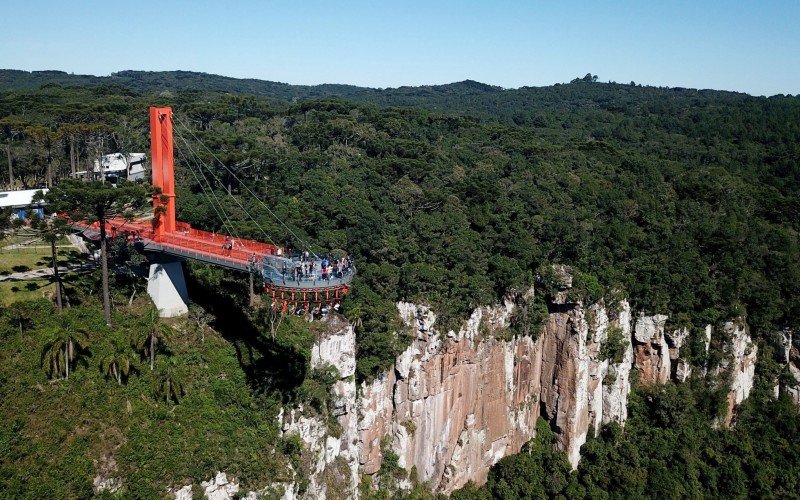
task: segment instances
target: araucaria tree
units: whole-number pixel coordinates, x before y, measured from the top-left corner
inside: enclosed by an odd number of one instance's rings
[[[67,219],[57,216],[52,217],[32,217],[29,225],[20,228],[21,233],[27,232],[38,236],[51,246],[51,263],[53,271],[53,278],[56,285],[56,302],[59,313],[63,308],[62,300],[63,296],[63,290],[58,265],[57,242],[69,232],[69,225]]]
[[[51,210],[66,213],[72,221],[99,222],[101,256],[103,305],[106,324],[111,326],[111,305],[109,287],[107,245],[107,230],[106,225],[109,219],[121,217],[130,219],[148,202],[149,190],[144,186],[121,182],[115,187],[111,184],[98,181],[86,182],[74,179],[63,181],[47,193],[45,199]]]

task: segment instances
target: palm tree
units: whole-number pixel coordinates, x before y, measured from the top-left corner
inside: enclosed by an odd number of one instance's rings
[[[166,404],[172,401],[177,404],[185,393],[183,385],[178,374],[178,366],[174,359],[170,358],[166,361],[166,366],[162,368],[156,380],[156,384],[154,388],[154,394],[156,398],[163,398]]]
[[[85,330],[77,328],[68,319],[62,318],[59,325],[50,329],[50,339],[44,347],[41,360],[42,365],[48,367],[50,378],[54,379],[63,374],[64,378],[68,379],[70,371],[78,357],[89,345],[89,335]]]
[[[159,343],[169,337],[170,329],[168,326],[162,323],[157,311],[154,307],[149,309],[144,318],[142,331],[138,329],[132,341],[133,347],[138,351],[142,352],[145,357],[149,357],[150,361],[150,370],[154,369],[155,358]]]
[[[18,323],[21,336],[24,332],[24,327],[30,324],[32,320],[31,314],[26,304],[22,302],[13,302],[8,309],[8,313],[14,323]]]
[[[136,369],[138,362],[138,355],[132,348],[129,342],[122,341],[125,332],[121,330],[117,330],[112,338],[112,349],[101,358],[100,365],[100,369],[106,377],[113,379],[121,386],[128,378],[131,371]]]

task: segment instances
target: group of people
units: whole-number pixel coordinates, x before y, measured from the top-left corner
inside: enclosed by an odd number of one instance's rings
[[[329,280],[333,278],[342,278],[352,270],[352,257],[346,256],[335,260],[330,254],[318,261],[311,258],[308,252],[304,252],[293,264],[288,260],[284,262],[282,272],[284,279],[290,279],[294,281],[313,279]]]
[[[122,235],[125,239],[127,243],[132,245],[137,242],[142,240],[142,238],[139,229],[134,231],[122,231]]]
[[[300,304],[296,306],[293,304],[289,305],[286,312],[299,316],[303,316],[309,314],[312,319],[315,318],[327,315],[332,309],[337,312],[340,310],[340,303],[335,303],[332,308],[329,304],[318,304],[315,306],[308,304]],[[274,304],[272,308],[276,308]]]
[[[226,235],[222,247],[225,255],[230,256],[232,252],[236,245],[236,241],[228,235]]]

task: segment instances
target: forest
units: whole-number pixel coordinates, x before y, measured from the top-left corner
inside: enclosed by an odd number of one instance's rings
[[[406,300],[430,304],[444,327],[457,329],[472,309],[531,286],[542,266],[559,263],[580,271],[585,301],[629,299],[637,311],[669,314],[676,325],[698,327],[744,316],[763,351],[770,352],[779,331],[800,328],[800,96],[758,98],[736,93],[597,82],[584,78],[556,86],[505,90],[469,81],[445,86],[390,89],[272,86],[238,81],[206,85],[209,75],[127,73],[86,82],[70,75],[20,74],[4,71],[0,83],[0,133],[15,186],[33,188],[52,184],[90,165],[101,153],[149,151],[147,108],[152,105],[173,105],[180,140],[176,151],[178,218],[205,230],[224,231],[223,222],[211,208],[197,175],[210,184],[242,237],[259,239],[263,227],[274,241],[297,249],[295,233],[317,250],[342,249],[354,256],[360,273],[341,311],[357,326],[357,378],[365,381],[388,367],[410,340],[400,327],[394,302]],[[758,495],[798,472],[798,449],[778,440],[798,433],[798,420],[781,401],[750,403],[735,433],[752,431],[751,441],[739,441],[732,432],[708,428],[701,389],[672,387],[636,393],[625,434],[611,427],[586,445],[587,456],[577,473],[563,472],[564,458],[548,451],[546,432],[523,454],[500,461],[485,488],[462,492],[482,496],[655,496],[657,485],[684,484],[686,495],[727,496],[738,490]],[[537,467],[563,475],[563,488],[530,492],[500,483]],[[271,392],[278,400],[295,397],[304,374],[302,370],[270,387],[252,383],[254,394]],[[657,438],[672,455],[651,458],[644,446]],[[199,268],[189,274],[231,284],[235,279]],[[684,469],[664,470],[677,457],[691,464]],[[728,470],[719,457],[733,454],[740,460]],[[602,478],[624,470],[628,476],[609,482]],[[252,199],[252,190],[278,218]],[[664,435],[647,436],[647,428],[658,428]],[[679,421],[660,422],[666,412]]]

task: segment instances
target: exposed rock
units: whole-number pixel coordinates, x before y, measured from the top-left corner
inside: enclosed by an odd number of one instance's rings
[[[579,449],[586,439],[589,425],[588,404],[588,372],[589,358],[586,346],[588,327],[582,307],[578,306],[565,312],[559,312],[550,314],[540,340],[541,350],[541,407],[545,418],[551,421],[558,435],[560,447],[565,451],[572,466],[576,468],[579,458]]]
[[[587,354],[589,358],[588,369],[588,388],[587,386],[589,424],[596,436],[603,422],[603,409],[604,392],[603,388],[604,380],[610,369],[609,360],[601,360],[601,347],[607,341],[609,318],[605,308],[599,305],[592,305],[589,309],[589,315],[588,326],[591,333],[587,339]]]
[[[398,310],[416,340],[396,360],[394,369],[361,387],[359,431],[361,473],[374,475],[379,469],[383,458],[381,446],[387,435],[401,467],[408,470],[415,466],[419,481],[426,481],[439,491],[449,493],[471,480],[479,484],[485,481],[490,467],[504,456],[518,452],[523,444],[535,436],[535,421],[541,415],[552,421],[562,446],[575,467],[590,426],[598,430],[603,421],[625,421],[632,349],[629,345],[622,363],[613,366],[616,376],[613,386],[605,390],[603,383],[610,367],[608,361],[598,359],[610,320],[603,306],[591,306],[592,325],[587,322],[582,306],[574,305],[552,314],[537,341],[527,336],[506,341],[485,334],[507,326],[514,309],[513,301],[507,299],[501,306],[478,308],[458,332],[451,332],[444,340],[435,327],[435,318],[426,307],[405,303],[398,304]],[[630,306],[624,302],[615,324],[630,334]]]
[[[797,406],[800,406],[800,332],[788,332],[783,332],[783,361],[787,366],[788,370],[789,380],[783,388]]]
[[[302,407],[280,414],[284,434],[297,434],[305,444],[305,454],[308,466],[306,472],[309,479],[308,495],[316,498],[325,499],[332,482],[337,490],[349,496],[355,496],[359,475],[358,418],[356,402],[355,365],[355,333],[352,327],[335,316],[331,316],[328,321],[333,332],[320,337],[312,348],[311,366],[315,368],[335,367],[340,377],[332,388],[333,414],[341,428],[341,434],[333,435],[327,421],[317,415],[305,415]],[[286,490],[291,496],[284,494],[284,498],[292,498],[294,494],[290,487]]]
[[[122,487],[123,482],[121,478],[116,476],[118,473],[118,468],[113,453],[107,453],[102,459],[94,462],[99,474],[93,478],[93,486],[95,493],[99,493],[106,491],[113,494],[119,491]]]
[[[426,340],[424,334],[429,332],[436,320],[436,316],[429,307],[406,302],[398,302],[397,306],[402,320],[407,325],[412,326],[416,329],[417,333],[422,335],[418,337],[421,340]]]
[[[611,364],[603,380],[603,403],[602,424],[611,422],[624,423],[627,418],[627,403],[630,390],[630,376],[633,360],[633,348],[631,340],[632,335],[631,328],[631,310],[628,301],[622,301],[619,310],[617,325],[622,330],[623,336],[626,340],[627,346],[621,362],[617,364]]]
[[[637,319],[634,332],[635,346],[635,365],[639,373],[639,379],[642,384],[664,383],[670,380],[671,370],[671,361],[668,344],[665,337],[665,326],[668,316],[664,315],[647,316],[643,315]]]
[[[692,366],[687,360],[683,359],[678,359],[675,363],[674,367],[674,372],[673,379],[678,382],[684,382],[690,378],[692,371]]]
[[[226,474],[223,472],[218,472],[214,478],[208,481],[201,482],[205,497],[210,500],[232,500],[239,491],[239,484],[233,481],[229,481]]]
[[[333,413],[341,426],[341,434],[332,434],[327,422],[296,409],[282,416],[282,431],[299,435],[305,444],[304,463],[309,482],[306,498],[356,497],[360,474],[375,475],[380,469],[387,446],[398,456],[398,465],[408,472],[415,468],[417,477],[396,478],[396,487],[410,486],[412,478],[429,484],[434,490],[447,494],[469,482],[484,483],[490,467],[504,456],[519,452],[523,444],[535,436],[536,418],[545,417],[555,431],[558,444],[575,468],[591,428],[596,432],[606,422],[626,422],[631,368],[636,367],[644,384],[687,380],[692,368],[679,354],[690,333],[686,328],[666,331],[667,315],[639,316],[633,324],[630,304],[624,301],[611,313],[601,303],[585,307],[579,303],[565,302],[554,307],[537,338],[494,336],[499,332],[506,334],[515,305],[509,297],[499,306],[477,308],[458,331],[441,332],[436,329],[436,315],[427,307],[401,301],[397,306],[413,343],[396,358],[393,368],[355,389],[354,375],[355,336],[351,327],[331,322],[334,332],[321,337],[311,352],[313,367],[335,366],[342,377],[333,387]],[[746,397],[752,388],[757,349],[743,327],[731,322],[724,327],[730,338],[728,368],[731,374],[730,411]],[[620,329],[625,343],[621,359],[617,350],[616,360],[602,359],[610,328]],[[710,346],[711,326],[705,330],[706,349]],[[800,361],[793,368],[800,382]],[[562,276],[563,291],[568,291],[568,280]]]
[[[685,327],[666,333],[665,339],[669,348],[669,353],[671,368],[671,379],[678,382],[684,382],[691,376],[692,366],[687,360],[680,357],[680,350],[690,333],[689,329]]]
[[[273,483],[270,485],[257,491],[249,491],[243,498],[247,500],[262,500],[270,499],[291,500],[295,500],[298,498],[296,494],[294,482],[290,484],[282,483]]]
[[[730,355],[721,363],[720,371],[730,370],[731,383],[730,388],[728,410],[727,414],[723,420],[723,425],[730,425],[733,419],[735,406],[739,404],[747,398],[753,386],[758,347],[755,345],[747,332],[743,321],[728,322],[723,325],[723,330],[730,339],[725,346],[726,354]]]
[[[272,499],[289,500],[296,500],[295,484],[275,483],[257,491],[249,491],[243,496],[238,496],[239,484],[227,479],[227,475],[223,472],[218,472],[215,477],[207,481],[201,482],[205,498],[222,500],[227,499],[240,498],[250,500]],[[168,489],[168,495],[175,500],[193,500],[193,486],[189,484],[176,489],[172,488]]]
[[[109,477],[105,478],[99,475],[94,478],[93,483],[95,493],[100,493],[106,491],[113,494],[117,492],[121,489],[122,485],[122,479],[117,477]]]
[[[563,305],[567,303],[569,299],[569,291],[572,287],[573,279],[572,270],[569,266],[561,265],[552,265],[553,277],[556,281],[555,285],[557,289],[554,297],[552,298],[554,303],[559,305]]]
[[[532,339],[521,339],[510,342],[489,338],[480,341],[482,327],[503,329],[508,323],[514,304],[509,299],[501,307],[476,309],[464,327],[442,342],[431,321],[415,321],[420,317],[435,321],[426,308],[400,302],[398,309],[417,339],[397,359],[395,370],[362,387],[360,431],[362,473],[376,473],[382,461],[381,444],[384,436],[390,436],[392,448],[399,458],[399,465],[406,469],[417,467],[418,479],[449,493],[469,480],[484,481],[489,467],[502,457],[517,451],[533,436],[538,408],[538,384],[532,381],[532,365],[541,361],[534,351]],[[420,324],[424,324],[425,332],[419,332]]]
[[[329,365],[337,369],[341,378],[346,378],[354,375],[356,362],[355,351],[355,334],[351,326],[330,315],[329,326],[337,327],[332,334],[321,336],[312,348],[311,359],[312,366],[316,368],[322,368]]]
[[[781,348],[777,352],[778,359],[777,361],[782,364],[787,364],[790,362],[792,355],[792,350],[793,346],[792,344],[793,336],[792,332],[787,330],[787,331],[780,332]]]
[[[713,328],[711,324],[705,326],[704,335],[704,352],[706,356],[708,355],[710,348]],[[706,376],[708,371],[707,360],[703,367],[703,376]]]
[[[170,491],[170,495],[176,500],[192,500],[193,498],[192,485],[186,485],[174,491]]]
[[[799,360],[795,360],[793,363],[789,364],[789,368],[790,376],[793,378],[794,382],[793,384],[787,386],[786,390],[789,395],[795,404],[795,405],[800,406],[800,371]]]

